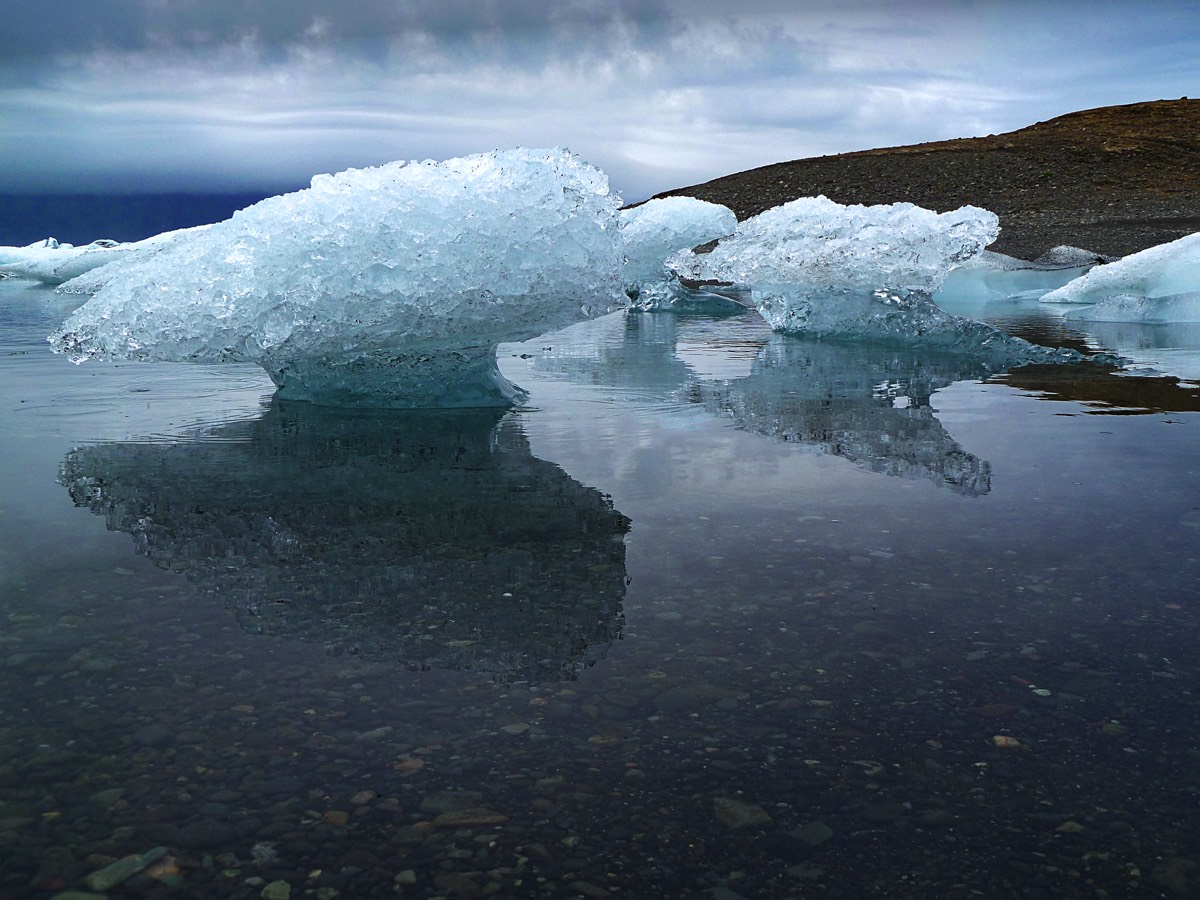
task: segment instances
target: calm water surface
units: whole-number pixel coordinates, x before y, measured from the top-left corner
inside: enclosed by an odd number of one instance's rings
[[[718,319],[618,314],[500,351],[502,368],[530,397],[512,413],[351,414],[272,402],[270,381],[254,367],[83,364],[50,354],[44,338],[73,305],[50,291],[7,280],[0,295],[0,898],[49,897],[71,888],[116,897],[979,897],[1196,897],[1200,878],[1197,624],[1200,599],[1200,399],[1195,384],[1200,337],[1185,328],[1078,330],[1027,305],[986,311],[1007,329],[1042,341],[1113,348],[1174,377],[1130,377],[1091,367],[994,372],[966,358],[774,337],[755,315]],[[132,854],[150,854],[117,873],[105,866]]]

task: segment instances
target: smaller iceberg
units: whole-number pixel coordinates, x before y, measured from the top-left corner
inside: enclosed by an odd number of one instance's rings
[[[750,287],[753,304],[775,331],[812,338],[916,344],[948,351],[986,355],[992,362],[1017,365],[1039,362],[1074,362],[1085,358],[1075,351],[1042,348],[1010,336],[989,325],[948,313],[931,300],[953,270],[978,256],[999,235],[999,219],[989,211],[969,206],[941,214],[906,203],[878,206],[844,206],[821,196],[795,200],[740,223],[736,234],[705,255],[684,249],[669,259],[667,264],[684,279],[730,282]]]
[[[77,293],[95,293],[117,269],[108,270],[107,275],[95,275],[91,280],[83,277],[112,263],[129,262],[163,251],[179,243],[192,239],[210,226],[205,225],[156,235],[141,241],[124,243],[106,239],[98,240],[83,246],[60,243],[53,238],[22,248],[0,248],[0,273],[16,277],[29,279],[56,286],[68,285],[67,291]]]
[[[677,251],[693,248],[733,234],[737,228],[737,218],[728,207],[689,197],[675,196],[650,200],[638,206],[622,210],[620,214],[621,232],[624,243],[626,290],[635,298],[642,289],[652,285],[675,282],[674,274],[666,265],[666,259]]]
[[[113,250],[121,246],[118,242],[105,239],[80,247],[49,237],[24,247],[0,247],[0,275],[39,281],[45,284],[58,285],[94,267],[113,260]]]
[[[968,206],[942,215],[907,203],[878,206],[844,206],[822,196],[797,199],[739,223],[736,234],[705,255],[684,249],[667,262],[679,274],[689,278],[749,284],[762,295],[784,294],[799,302],[770,304],[768,321],[793,328],[806,324],[805,307],[819,319],[821,307],[846,303],[851,296],[869,299],[878,291],[906,296],[919,292],[930,295],[939,288],[951,269],[978,254],[999,235],[999,220],[992,212]]]
[[[315,177],[308,189],[263,200],[192,238],[120,266],[50,339],[54,348],[75,358],[212,363],[255,362],[268,372],[283,398],[321,403],[394,407],[476,407],[509,405],[521,393],[497,372],[494,350],[500,342],[526,339],[589,318],[613,305],[622,305],[623,249],[618,220],[619,199],[610,193],[606,175],[566,151],[517,149],[437,162],[400,163]]]
[[[933,296],[934,303],[940,303],[943,299],[956,303],[985,303],[997,300],[1039,300],[1048,292],[1059,288],[1086,273],[1105,259],[1080,248],[1062,246],[1055,248],[1032,262],[985,250],[950,271],[939,290]]]
[[[1095,304],[1094,310],[1071,313],[1073,317],[1095,321],[1141,321],[1145,322],[1200,321],[1200,232],[1170,242],[1155,246],[1097,268],[1040,298],[1046,304]]]
[[[68,250],[73,249],[73,245],[62,243],[52,236],[28,245],[19,247],[11,246],[0,246],[0,267],[5,269],[11,265],[18,265],[29,259],[37,258],[49,251],[61,249]]]

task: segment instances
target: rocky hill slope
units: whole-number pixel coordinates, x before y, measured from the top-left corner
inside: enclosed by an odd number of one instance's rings
[[[658,195],[687,195],[727,205],[742,219],[798,197],[823,194],[840,203],[880,204],[907,201],[942,212],[968,203],[990,209],[1001,217],[1002,234],[991,249],[1031,260],[1055,245],[1071,245],[1117,257],[1200,230],[1200,100],[1181,99],[1093,109],[1072,113],[1005,134],[879,149],[779,163]]]

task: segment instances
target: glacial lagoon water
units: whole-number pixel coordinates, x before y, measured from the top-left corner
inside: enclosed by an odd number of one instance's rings
[[[1116,351],[1178,377],[1131,377],[1088,365],[991,371],[965,357],[773,336],[755,313],[719,318],[617,313],[500,350],[500,370],[529,394],[515,411],[354,414],[271,400],[273,386],[258,366],[70,363],[44,341],[78,301],[20,281],[0,283],[0,898],[50,897],[69,888],[120,897],[978,897],[1194,897],[1200,877],[1197,662],[1200,562],[1200,337],[1191,326],[1090,326],[1061,319],[1032,304],[997,304],[975,312],[1023,338]],[[105,867],[132,854],[150,854],[119,872]]]

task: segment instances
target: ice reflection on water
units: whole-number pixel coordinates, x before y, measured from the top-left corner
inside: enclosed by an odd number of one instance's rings
[[[105,517],[108,528],[132,533],[138,551],[169,570],[182,572],[229,607],[248,631],[316,640],[334,654],[346,653],[418,667],[466,669],[536,682],[575,677],[581,665],[594,663],[620,635],[625,577],[623,536],[629,524],[599,492],[571,480],[559,467],[531,456],[518,420],[498,410],[345,415],[308,405],[277,401],[258,419],[212,427],[170,442],[111,443],[77,448],[67,456],[61,476],[75,503]]]
[[[504,349],[501,368],[531,394],[529,404],[499,421],[436,417],[398,433],[394,417],[341,417],[261,404],[265,380],[251,372],[129,366],[71,366],[43,346],[58,311],[49,296],[0,284],[0,842],[0,896],[50,897],[116,857],[166,845],[178,871],[136,876],[109,896],[257,897],[274,880],[323,897],[776,897],[1156,896],[1196,890],[1194,749],[1200,460],[1195,451],[1199,418],[1182,403],[1140,416],[1091,416],[1127,377],[1087,369],[1058,385],[1032,370],[1021,380],[942,359],[772,338],[753,316],[720,320],[619,315]],[[410,670],[412,622],[474,628],[463,651],[537,627],[467,593],[494,594],[511,577],[549,604],[560,625],[525,642],[548,660],[594,660],[623,615],[620,639],[572,682],[496,681],[490,671]],[[249,633],[239,621],[259,591],[304,602],[273,606]],[[602,621],[611,632],[580,657],[561,649]],[[398,460],[417,457],[423,441],[432,449],[422,482],[407,481]],[[330,656],[323,645],[345,641],[403,652]],[[429,602],[417,612],[380,601],[411,588]],[[82,511],[57,481],[64,460],[67,485],[112,522]],[[125,528],[146,535],[140,557]]]

